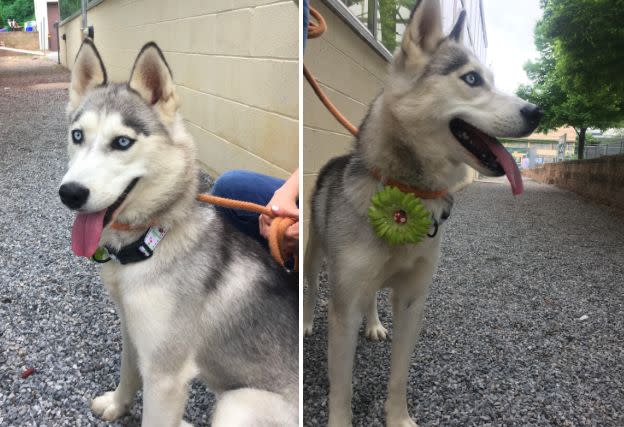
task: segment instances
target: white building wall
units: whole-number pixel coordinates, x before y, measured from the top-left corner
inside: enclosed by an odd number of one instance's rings
[[[47,13],[47,3],[58,3],[58,0],[34,0],[35,18],[37,24],[37,28],[39,39],[39,46],[40,50],[49,50],[49,44],[47,34],[55,29],[50,30]]]

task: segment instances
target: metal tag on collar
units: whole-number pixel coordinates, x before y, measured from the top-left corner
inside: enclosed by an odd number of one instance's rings
[[[106,247],[98,247],[95,252],[92,256],[91,259],[96,262],[99,263],[105,263],[111,260],[112,259],[111,255],[107,249]]]
[[[143,254],[150,257],[156,247],[165,236],[167,232],[164,228],[160,227],[151,227],[146,234],[144,240],[144,244],[139,249]],[[151,252],[149,256],[147,252]]]

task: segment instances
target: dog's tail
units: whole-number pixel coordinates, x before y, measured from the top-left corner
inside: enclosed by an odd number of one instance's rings
[[[309,233],[308,235],[304,261],[304,272],[307,285],[307,291],[304,298],[303,325],[304,335],[311,335],[313,329],[314,311],[317,297],[319,282],[319,274],[321,267],[323,256],[323,252],[319,241],[314,235],[314,233]]]

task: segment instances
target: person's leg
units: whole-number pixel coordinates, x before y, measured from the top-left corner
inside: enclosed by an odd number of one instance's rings
[[[211,193],[216,196],[239,200],[247,201],[265,206],[269,203],[275,191],[281,187],[285,181],[281,179],[244,170],[233,170],[224,173],[216,180],[212,188]],[[267,247],[267,241],[259,234],[258,214],[240,210],[217,207],[238,229],[254,238]]]

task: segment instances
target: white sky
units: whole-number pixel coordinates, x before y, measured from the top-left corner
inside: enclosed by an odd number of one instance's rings
[[[541,10],[539,6],[539,0],[523,0],[519,1],[499,0],[483,0],[486,28],[488,43],[486,65],[490,67],[494,74],[496,87],[508,93],[513,93],[520,84],[530,83],[523,68],[525,61],[536,59],[538,55],[534,44],[533,35],[535,24],[541,16]]]

